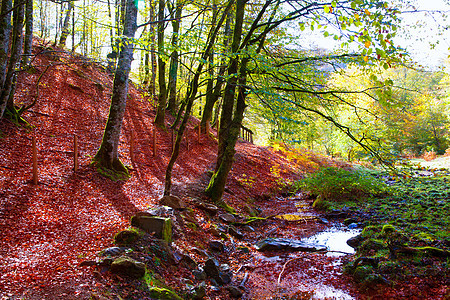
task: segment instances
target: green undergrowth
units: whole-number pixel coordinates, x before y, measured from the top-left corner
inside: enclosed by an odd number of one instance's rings
[[[371,174],[364,170],[348,170],[339,168],[327,167],[321,169],[317,172],[307,176],[295,184],[295,189],[305,190],[311,192],[314,196],[319,196],[329,202],[342,202],[350,200],[361,200],[376,195],[380,195],[386,192],[387,186],[381,181],[370,175]]]
[[[313,194],[320,195],[325,198],[326,205],[322,205],[326,211],[347,211],[360,222],[364,229],[361,234],[361,240],[357,248],[355,259],[346,265],[346,271],[352,274],[355,280],[365,287],[369,287],[379,283],[389,283],[405,280],[412,277],[441,279],[449,277],[450,255],[450,188],[450,172],[446,170],[427,170],[415,168],[402,169],[400,175],[390,174],[384,171],[367,171],[364,176],[369,175],[372,179],[363,178],[357,172],[354,176],[340,171],[332,173],[329,169],[314,177],[309,177],[303,184],[303,188],[312,186],[316,189],[309,189]],[[343,186],[345,195],[333,197]],[[312,184],[324,180],[322,186]],[[349,191],[353,191],[354,195],[349,197]],[[379,181],[373,185],[372,180]],[[388,187],[383,182],[389,182]],[[350,189],[344,187],[350,185]]]

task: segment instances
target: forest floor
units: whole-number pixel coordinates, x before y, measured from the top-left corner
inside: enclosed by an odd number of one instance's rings
[[[37,97],[37,104],[23,115],[32,127],[20,127],[3,120],[0,126],[0,299],[109,299],[142,299],[142,295],[131,290],[127,281],[106,272],[98,272],[95,267],[80,267],[81,262],[98,258],[98,252],[113,245],[113,235],[129,226],[130,217],[140,211],[157,206],[163,191],[165,169],[171,153],[172,137],[170,130],[153,127],[155,108],[153,101],[142,96],[138,89],[131,87],[122,132],[120,158],[131,170],[131,178],[124,182],[115,182],[101,176],[90,163],[100,144],[108,113],[113,76],[104,69],[84,58],[54,52],[42,45],[35,48],[38,54],[33,62],[34,68],[19,74],[16,97],[17,105],[30,103]],[[249,250],[222,254],[217,257],[229,263],[237,279],[241,279],[244,261],[253,263],[248,268],[247,292],[243,295],[249,299],[278,299],[284,294],[291,299],[311,299],[317,286],[327,285],[342,290],[353,299],[364,299],[370,297],[384,299],[386,291],[393,298],[405,298],[414,282],[399,286],[400,290],[380,287],[375,290],[360,290],[350,277],[343,275],[340,264],[329,264],[330,258],[324,254],[298,254],[298,258],[272,253],[267,257],[255,251],[253,244],[257,239],[271,232],[278,236],[302,238],[330,227],[317,218],[308,222],[293,222],[272,218],[265,222],[255,223],[255,232],[248,232],[240,242],[229,240],[223,242],[230,248],[236,243]],[[243,218],[257,211],[261,217],[293,212],[297,198],[279,197],[286,185],[321,166],[342,164],[308,152],[292,154],[277,148],[263,147],[240,141],[223,200]],[[197,198],[202,199],[202,191],[207,183],[209,171],[213,169],[217,146],[214,132],[198,137],[196,127],[198,120],[192,117],[173,174],[173,193],[179,197],[191,208],[195,226],[184,226],[182,232],[178,232],[174,242],[176,248],[189,253],[199,262],[205,261],[204,256],[193,254],[193,248],[207,249],[209,240],[218,239],[211,227],[220,222],[216,216],[210,216],[194,205]],[[164,283],[180,291],[186,283],[181,279],[195,280],[188,269],[174,265],[165,265],[157,270]],[[38,153],[38,185],[32,183],[32,136],[36,137]],[[223,288],[216,290],[208,285],[207,294],[209,299],[229,299],[228,291]],[[73,155],[74,135],[78,137],[79,167],[74,172]],[[317,279],[310,286],[302,274]],[[156,154],[153,148],[153,135],[156,131]],[[131,139],[133,144],[133,161],[130,152]],[[168,115],[167,126],[174,119]],[[296,263],[284,265],[291,260]]]

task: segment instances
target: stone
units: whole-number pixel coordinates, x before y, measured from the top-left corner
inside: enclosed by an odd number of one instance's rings
[[[110,247],[105,249],[104,249],[98,253],[101,256],[116,256],[120,255],[125,252],[130,251],[132,251],[133,250],[127,247]]]
[[[221,285],[223,284],[227,284],[231,282],[233,274],[228,265],[223,265],[219,266],[219,264],[215,258],[209,258],[205,263],[204,270],[207,276],[214,280],[219,284]]]
[[[125,256],[120,256],[111,263],[110,270],[111,272],[128,276],[136,278],[140,278],[144,276],[146,271],[145,264],[141,262],[139,262],[129,257]]]
[[[220,213],[218,217],[223,221],[227,223],[235,223],[236,221],[236,220],[235,216],[229,213]]]
[[[206,296],[206,283],[204,282],[202,282],[194,288],[193,299],[204,299]]]
[[[193,270],[192,273],[197,280],[205,280],[207,278],[207,274],[205,272],[202,268],[197,269],[199,270]]]
[[[127,229],[121,231],[114,236],[114,240],[115,244],[120,245],[128,245],[132,244],[137,240],[138,240],[140,236],[138,232],[135,230],[131,230]]]
[[[211,278],[212,278],[218,282],[220,279],[219,268],[219,264],[215,258],[209,258],[205,263],[204,270],[207,276]]]
[[[351,247],[355,249],[359,247],[364,240],[364,239],[360,234],[358,235],[353,237],[347,240],[346,243]]]
[[[174,210],[172,207],[168,206],[158,206],[160,207],[151,208],[146,211],[150,216],[155,216],[166,217],[172,217],[174,214]]]
[[[327,250],[326,246],[305,242],[298,240],[283,238],[267,238],[259,241],[255,244],[256,250],[261,252],[265,251],[286,250],[291,251],[295,251],[314,252]]]
[[[239,239],[240,239],[244,236],[243,235],[236,227],[230,225],[228,228],[228,233],[229,233],[233,236]]]
[[[224,246],[222,242],[217,240],[213,240],[208,243],[208,247],[213,251],[218,252],[223,252],[224,250]]]
[[[200,200],[196,200],[195,202],[198,207],[213,215],[217,213],[218,211],[218,207],[210,203],[204,202],[203,202]]]
[[[160,205],[168,206],[174,209],[179,210],[185,209],[186,207],[185,203],[179,198],[175,196],[171,196],[168,195],[164,196],[159,200]]]
[[[237,287],[233,285],[229,285],[231,286],[227,286],[226,288],[229,292],[232,297],[235,298],[241,298],[243,296],[243,292]]]
[[[191,269],[195,269],[197,268],[197,264],[193,258],[187,254],[183,254],[181,260],[182,263]]]
[[[355,229],[359,227],[358,223],[352,223],[348,225],[348,228],[351,229]]]
[[[172,220],[169,218],[165,218],[153,216],[149,217],[150,216],[133,216],[131,219],[131,225],[135,227],[139,228],[149,233],[153,233],[157,238],[162,239],[171,244],[172,238]]]

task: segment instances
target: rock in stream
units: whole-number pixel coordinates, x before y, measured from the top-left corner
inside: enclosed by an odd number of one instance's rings
[[[264,251],[284,250],[291,251],[295,251],[314,252],[327,250],[327,247],[319,244],[310,243],[292,239],[284,238],[267,238],[259,241],[255,244],[256,250],[263,252]]]

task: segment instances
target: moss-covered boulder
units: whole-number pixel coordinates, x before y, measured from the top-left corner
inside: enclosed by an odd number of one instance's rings
[[[131,219],[131,225],[135,227],[139,228],[147,232],[147,233],[154,234],[156,238],[162,239],[170,243],[172,242],[172,220],[169,218],[165,218],[153,216],[133,216]]]
[[[136,278],[140,278],[144,276],[145,274],[146,268],[144,263],[140,262],[137,261],[129,257],[125,256],[122,256],[117,258],[111,263],[110,270],[111,272],[132,277]]]
[[[114,240],[115,244],[120,245],[128,245],[132,244],[137,241],[140,237],[140,235],[138,231],[137,230],[127,229],[119,232],[114,236]]]

